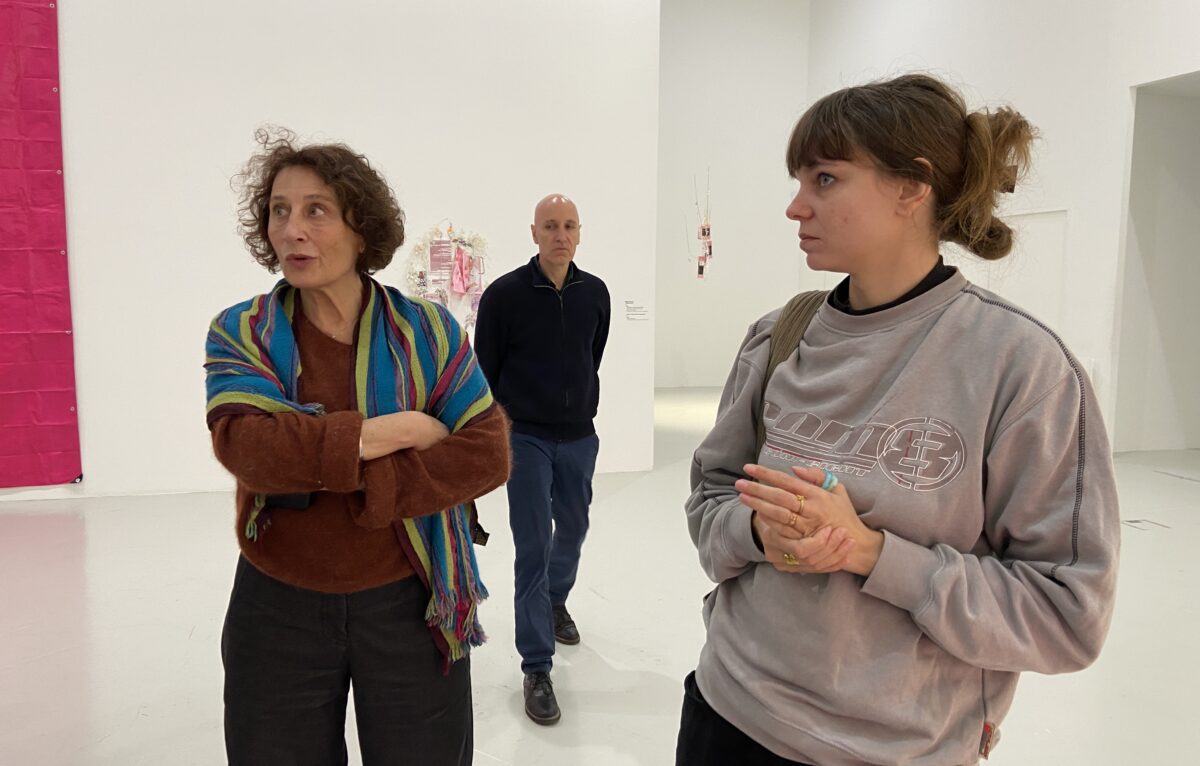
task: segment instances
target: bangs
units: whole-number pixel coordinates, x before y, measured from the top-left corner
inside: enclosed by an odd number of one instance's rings
[[[786,164],[789,175],[795,177],[802,167],[815,165],[819,160],[836,161],[852,161],[859,153],[859,142],[847,115],[848,90],[842,90],[826,96],[810,107],[799,120],[790,137],[786,155]]]

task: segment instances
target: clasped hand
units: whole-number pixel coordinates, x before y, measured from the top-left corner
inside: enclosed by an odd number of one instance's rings
[[[735,482],[741,502],[753,510],[752,520],[753,530],[769,562],[781,571],[792,573],[828,573],[842,570],[869,576],[882,549],[883,535],[865,525],[857,514],[843,485],[839,484],[828,491],[820,488],[827,472],[819,468],[793,466],[790,473],[767,468],[756,464],[744,466],[748,478]]]

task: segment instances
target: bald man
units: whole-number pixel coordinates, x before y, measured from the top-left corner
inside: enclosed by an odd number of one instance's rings
[[[556,643],[577,644],[581,637],[565,605],[574,583],[587,529],[592,480],[599,444],[593,423],[600,395],[598,374],[610,324],[610,297],[604,282],[574,265],[581,228],[576,204],[562,194],[552,194],[536,204],[531,232],[539,251],[527,263],[493,281],[481,298],[475,333],[475,352],[495,395],[512,418],[512,472],[507,485],[510,520],[515,546],[515,594],[516,646],[523,660],[525,711],[533,721],[547,726],[561,718],[550,677]]]

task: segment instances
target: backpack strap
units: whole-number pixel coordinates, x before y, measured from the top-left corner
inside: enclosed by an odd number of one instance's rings
[[[780,363],[789,357],[798,347],[799,343],[812,320],[829,293],[824,290],[802,292],[796,295],[784,306],[774,326],[770,341],[769,360],[765,371],[760,394],[760,408],[756,418],[756,429],[757,441],[754,457],[757,460],[766,439],[766,428],[763,420],[767,387],[773,373]]]

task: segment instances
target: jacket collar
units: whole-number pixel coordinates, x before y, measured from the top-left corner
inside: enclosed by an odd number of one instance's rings
[[[538,262],[538,256],[536,253],[529,261],[529,267],[531,282],[534,286],[540,285],[558,289],[550,278],[543,272]],[[581,273],[572,260],[569,265],[563,287],[582,281]]]

